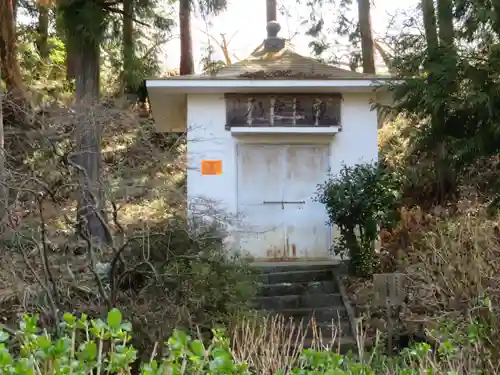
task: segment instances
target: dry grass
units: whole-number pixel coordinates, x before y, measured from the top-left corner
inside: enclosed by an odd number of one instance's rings
[[[340,353],[339,346],[340,340],[338,331],[334,330],[332,337],[325,340],[315,325],[314,319],[307,322],[294,323],[281,316],[254,316],[240,319],[232,331],[231,342],[231,349],[235,362],[245,362],[253,373],[260,374],[288,374],[294,369],[306,368],[306,359],[302,355],[305,347],[320,352],[326,352]],[[478,341],[473,343],[467,340],[461,343],[454,342],[457,350],[444,357],[437,352],[422,350],[413,351],[413,355],[401,354],[397,357],[389,358],[384,355],[385,349],[382,335],[378,331],[374,341],[367,347],[366,327],[360,324],[357,339],[359,346],[357,357],[345,357],[343,361],[339,361],[340,368],[334,367],[335,361],[326,362],[322,364],[330,367],[322,371],[333,371],[342,369],[342,373],[351,374],[358,373],[361,364],[377,374],[392,375],[408,374],[408,369],[412,369],[412,373],[423,375],[431,373],[440,374],[456,374],[465,375],[480,373],[498,373],[499,365],[495,357],[491,355],[495,349],[482,344]],[[306,347],[306,331],[312,328],[313,338]],[[325,358],[323,355],[316,358]]]
[[[392,232],[383,233],[383,245],[386,250],[386,266],[406,275],[407,281],[406,286],[407,300],[401,311],[399,326],[404,332],[426,334],[430,339],[439,341],[443,337],[433,337],[432,331],[437,329],[443,331],[452,321],[455,330],[459,331],[466,336],[471,323],[478,322],[489,327],[487,341],[484,348],[468,348],[478,353],[492,345],[500,344],[500,322],[498,318],[500,303],[500,239],[499,220],[488,218],[485,208],[476,202],[460,202],[454,209],[436,208],[431,212],[425,212],[418,208],[402,211],[402,223]],[[350,294],[356,296],[353,300],[359,310],[376,317],[378,327],[385,326],[378,321],[385,314],[369,307],[372,288],[371,282],[351,280]]]
[[[438,311],[443,309],[456,310],[468,305],[477,303],[477,298],[483,296],[489,296],[495,299],[500,296],[498,287],[500,279],[500,242],[498,222],[487,218],[484,212],[479,212],[475,215],[468,213],[443,222],[438,221],[434,224],[433,229],[425,232],[411,244],[411,248],[404,259],[403,265],[412,285],[419,285],[420,292],[414,297],[430,308],[433,306]]]
[[[330,337],[324,337],[314,318],[307,321],[303,320],[298,323],[280,315],[264,316],[257,314],[238,318],[231,331],[232,335],[231,343],[234,359],[239,362],[245,362],[259,374],[274,374],[281,370],[285,373],[296,367],[300,367],[302,363],[301,355],[305,347],[317,350],[327,350],[340,351],[340,332],[332,321],[332,331]]]

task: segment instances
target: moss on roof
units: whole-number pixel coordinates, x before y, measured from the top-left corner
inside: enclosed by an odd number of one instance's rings
[[[164,79],[180,79],[184,80],[195,79],[219,80],[256,79],[288,79],[295,80],[299,79],[338,80],[371,80],[388,78],[371,74],[366,74],[343,69],[324,63],[310,57],[303,56],[295,52],[291,44],[287,42],[282,50],[275,52],[265,52],[263,43],[246,59],[222,68],[215,72],[209,72],[198,74],[170,77]]]

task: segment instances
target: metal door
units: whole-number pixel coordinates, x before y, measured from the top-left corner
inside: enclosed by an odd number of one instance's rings
[[[330,237],[330,228],[326,225],[327,218],[323,205],[313,201],[317,186],[325,180],[328,170],[329,158],[328,145],[282,145],[240,144],[238,148],[238,211],[244,228],[240,233],[240,245],[242,249],[258,259],[271,261],[298,260],[320,260],[329,259]]]
[[[284,213],[280,205],[263,203],[269,201],[282,200],[283,195],[284,154],[282,145],[240,144],[238,148],[238,182],[237,186],[238,208],[241,230],[239,234],[241,249],[259,259],[267,258],[272,254],[277,254],[283,251],[285,240]]]
[[[323,260],[332,259],[329,250],[331,246],[331,227],[326,223],[328,219],[324,205],[314,201],[318,184],[323,183],[327,177],[329,165],[329,149],[327,145],[291,145],[286,148],[285,159],[285,165],[284,202],[297,202],[284,205],[286,237],[285,241],[291,257],[306,260]]]

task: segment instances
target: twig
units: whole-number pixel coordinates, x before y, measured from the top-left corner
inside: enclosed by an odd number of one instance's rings
[[[87,246],[87,253],[89,261],[89,268],[94,277],[95,280],[98,287],[99,292],[105,303],[109,311],[113,306],[104,288],[101,278],[98,274],[95,269],[95,260],[93,254],[93,246],[89,236],[81,231],[79,231],[80,236],[86,242]]]
[[[103,341],[103,330],[100,330],[99,333],[98,355],[97,360],[97,370],[96,375],[100,375],[102,363]]]
[[[113,7],[115,6],[110,5],[110,6],[105,5],[104,4],[103,9],[107,10],[112,13],[115,13],[120,14],[130,19],[134,22],[141,25],[146,27],[151,28],[151,25],[148,24],[133,17],[129,14],[120,9]]]
[[[37,281],[47,295],[54,319],[57,321],[58,313],[58,309],[51,292],[47,285],[45,284],[31,265],[28,259],[26,254],[22,248],[22,246],[20,246],[22,256],[26,265]],[[21,235],[18,233],[17,235],[29,241],[34,242],[34,241],[26,237]]]
[[[40,225],[41,229],[41,239],[42,243],[41,246],[38,246],[40,253],[43,267],[46,279],[51,284],[53,291],[55,299],[59,304],[60,298],[56,283],[50,266],[49,265],[48,254],[47,256],[48,251],[46,229],[46,225],[44,215],[43,216],[42,198],[38,195],[37,199],[39,211],[39,214],[41,221]]]

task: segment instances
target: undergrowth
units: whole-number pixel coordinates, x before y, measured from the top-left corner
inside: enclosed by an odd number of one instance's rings
[[[434,373],[498,373],[498,351],[493,348],[500,346],[500,323],[498,319],[500,296],[498,289],[500,270],[500,233],[498,212],[492,211],[498,191],[495,183],[498,158],[485,158],[466,168],[456,171],[457,190],[444,201],[438,203],[435,161],[432,154],[414,149],[412,138],[418,130],[418,124],[400,118],[379,131],[380,161],[384,168],[395,174],[401,182],[399,189],[402,198],[396,226],[381,230],[381,245],[377,255],[381,272],[402,274],[404,278],[404,300],[401,306],[394,307],[395,313],[391,319],[393,335],[427,341],[433,345],[441,345],[446,341],[452,341],[457,355],[454,364],[445,370],[433,361],[438,357],[434,350],[430,350],[433,354],[425,359]],[[359,315],[365,319],[368,335],[376,337],[376,330],[381,330],[385,337],[389,332],[386,307],[374,306],[374,287],[372,278],[348,277],[348,292]]]
[[[9,156],[5,172],[8,176],[11,199],[0,233],[0,244],[3,249],[3,261],[0,267],[0,309],[6,328],[12,327],[20,314],[40,313],[39,324],[49,332],[55,332],[62,311],[87,314],[93,318],[100,318],[112,307],[118,307],[134,326],[134,343],[141,353],[151,349],[156,341],[166,339],[176,326],[190,330],[197,327],[209,335],[210,327],[231,322],[234,315],[249,309],[249,303],[255,291],[254,280],[250,265],[242,255],[226,253],[224,246],[226,213],[211,207],[212,212],[193,212],[192,220],[186,220],[185,169],[185,134],[161,134],[156,132],[152,121],[141,119],[134,111],[117,108],[113,102],[103,101],[80,112],[62,104],[47,106],[43,116],[26,116],[38,122],[39,128],[28,132],[12,134],[7,126],[6,146]],[[70,162],[75,153],[74,124],[79,121],[76,113],[84,112],[85,119],[99,124],[102,129],[102,176],[100,182],[105,203],[103,216],[113,241],[109,245],[98,247],[90,246],[83,236],[75,231],[76,203],[80,186],[78,175]],[[198,219],[215,217],[211,224]],[[24,147],[20,147],[18,138],[22,138]]]
[[[168,222],[130,237],[118,250],[110,249],[95,255],[100,260],[89,273],[88,250],[84,246],[82,255],[60,253],[49,250],[46,259],[40,257],[44,254],[43,247],[36,249],[36,237],[26,238],[23,243],[17,235],[5,247],[8,258],[14,261],[16,272],[27,264],[30,271],[20,280],[15,272],[4,275],[6,285],[3,290],[3,312],[9,327],[14,322],[8,318],[22,312],[41,312],[41,323],[49,331],[53,331],[55,322],[59,316],[58,311],[66,309],[96,317],[100,317],[108,306],[118,306],[135,327],[135,343],[141,352],[152,347],[155,341],[164,339],[177,327],[183,327],[188,330],[199,329],[209,334],[211,326],[230,323],[238,313],[249,310],[256,288],[253,270],[246,258],[237,254],[227,253],[223,245],[224,233],[219,224],[198,224],[193,228],[197,219],[187,223],[184,218],[173,218]],[[47,284],[37,275],[45,275],[45,266],[54,276],[55,284]],[[29,253],[30,246],[37,250]]]
[[[175,330],[165,344],[156,344],[147,358],[139,366],[140,375],[195,374],[219,375],[252,374],[298,375],[333,374],[391,374],[395,375],[418,374],[458,374],[495,373],[497,366],[484,367],[488,353],[473,351],[483,338],[480,331],[476,330],[476,335],[470,334],[461,341],[450,337],[444,340],[434,350],[429,344],[419,344],[403,350],[396,357],[387,357],[376,347],[362,356],[351,353],[343,356],[330,348],[300,349],[293,366],[289,367],[285,364],[275,367],[273,363],[255,362],[250,358],[234,353],[234,342],[230,341],[223,330],[212,329],[212,339],[206,340],[193,337],[180,330]],[[2,374],[23,375],[45,375],[68,374],[92,375],[109,374],[131,374],[137,370],[138,351],[130,344],[133,334],[132,325],[124,320],[120,311],[115,309],[108,312],[106,319],[90,319],[84,313],[80,317],[66,313],[59,324],[60,332],[56,337],[38,328],[38,316],[25,315],[16,332],[11,335],[0,329],[0,369]]]

